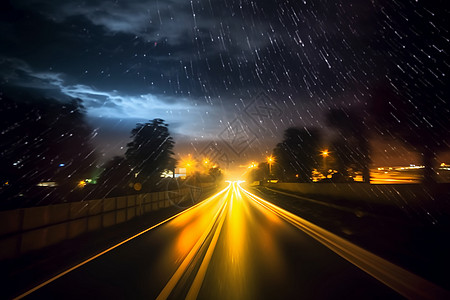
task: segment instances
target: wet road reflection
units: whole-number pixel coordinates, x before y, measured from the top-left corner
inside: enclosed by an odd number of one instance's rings
[[[116,247],[87,263],[81,264],[63,276],[49,282],[31,294],[29,298],[69,298],[160,299],[284,299],[289,298],[322,299],[362,298],[367,299],[391,299],[403,296],[419,295],[423,291],[425,296],[439,296],[442,291],[420,278],[258,197],[240,186],[240,182],[229,182],[226,188],[197,205]]]

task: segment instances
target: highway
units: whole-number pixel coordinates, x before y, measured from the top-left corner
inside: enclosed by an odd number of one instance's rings
[[[409,298],[438,299],[444,296],[445,292],[427,281],[327,231],[260,198],[241,186],[240,181],[228,182],[227,187],[204,201],[114,246],[52,278],[18,297],[29,299],[227,299],[396,299]]]

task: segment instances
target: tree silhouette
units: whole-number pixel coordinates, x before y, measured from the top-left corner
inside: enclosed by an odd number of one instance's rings
[[[379,31],[380,36],[378,49],[385,49],[381,56],[387,57],[382,63],[386,69],[384,79],[376,83],[370,93],[371,98],[370,111],[374,119],[374,123],[381,135],[400,140],[410,146],[422,156],[422,163],[425,167],[423,179],[425,183],[433,183],[435,179],[436,156],[440,151],[450,151],[450,87],[448,77],[450,70],[450,64],[448,46],[448,40],[442,37],[442,31],[436,28],[445,28],[448,21],[448,9],[438,9],[438,1],[423,1],[424,8],[430,11],[434,11],[432,21],[420,14],[414,9],[405,9],[408,5],[401,8],[397,5],[385,6],[383,10],[379,12],[387,16],[401,12],[401,18],[396,18],[394,26],[383,26],[383,30]],[[403,36],[398,35],[396,28],[408,28],[410,32],[404,32]],[[404,47],[394,47],[400,44]]]
[[[446,151],[450,150],[450,104],[443,90],[438,90],[432,91],[428,88],[404,95],[397,90],[385,86],[377,88],[374,92],[371,107],[371,114],[379,132],[383,135],[393,137],[402,141],[412,146],[414,150],[421,154],[422,159],[422,163],[425,167],[423,175],[423,183],[434,183],[436,171],[434,169],[437,163],[436,158],[437,154],[441,151]]]
[[[341,109],[331,109],[327,115],[327,124],[338,132],[338,138],[333,141],[331,149],[339,172],[344,176],[348,175],[346,171],[350,168],[363,172],[363,182],[370,183],[370,147],[368,137],[368,129],[365,121],[363,117],[351,111],[348,112]]]
[[[253,182],[254,181],[263,181],[269,178],[269,168],[268,163],[264,162],[260,163],[259,163],[257,167],[252,168],[249,173],[248,176],[249,181]]]
[[[274,155],[276,158],[276,162],[274,170],[276,175],[280,177],[280,179],[287,181],[296,181],[307,182],[311,181],[312,170],[318,166],[318,158],[320,146],[320,134],[318,130],[314,129],[309,129],[287,128],[284,133],[284,140],[276,146],[274,150]]]
[[[136,178],[136,181],[143,185],[149,183],[155,183],[160,179],[160,175],[166,168],[171,170],[175,167],[176,162],[173,156],[174,141],[169,132],[167,124],[161,119],[155,119],[145,123],[140,123],[131,131],[132,142],[127,144],[127,149],[125,156],[130,166],[132,171]]]
[[[10,96],[2,94],[0,102],[0,125],[2,129],[0,139],[0,177],[2,185],[1,192],[6,202],[11,201],[20,195],[24,201],[30,201],[36,191],[31,191],[40,181],[57,181],[58,187],[52,191],[57,193],[59,198],[54,201],[64,201],[80,180],[87,178],[95,167],[96,153],[90,142],[92,131],[84,120],[84,109],[80,99],[74,99],[65,103],[53,99],[41,98],[30,95]]]
[[[104,165],[104,171],[100,175],[97,181],[96,194],[101,197],[115,196],[120,194],[124,194],[130,191],[130,183],[132,183],[134,176],[129,165],[127,161],[124,157],[120,156],[115,156]]]

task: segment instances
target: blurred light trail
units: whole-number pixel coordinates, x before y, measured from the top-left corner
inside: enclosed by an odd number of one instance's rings
[[[197,205],[142,232],[58,275],[19,297],[30,295],[39,298],[62,298],[68,295],[74,298],[88,297],[92,298],[143,299],[235,299],[348,298],[356,299],[369,297],[383,299],[411,298],[438,299],[448,296],[446,291],[423,279],[263,199],[244,189],[239,181],[234,181],[221,191]]]
[[[202,286],[211,258],[216,247],[219,234],[225,238],[225,250],[229,254],[221,258],[229,263],[226,269],[221,275],[221,281],[228,282],[229,292],[233,298],[244,298],[250,295],[244,290],[249,287],[242,285],[242,276],[249,272],[247,261],[250,255],[245,246],[248,227],[244,219],[251,217],[248,213],[249,207],[257,205],[257,209],[275,224],[280,222],[280,217],[294,226],[300,229],[342,257],[407,298],[413,298],[420,295],[426,298],[432,295],[436,297],[446,293],[433,284],[331,233],[299,217],[264,200],[241,187],[239,181],[235,181],[229,184],[228,190],[219,200],[221,204],[208,226],[165,287],[157,299],[167,299],[178,283],[190,264],[201,264],[187,295],[185,299],[196,299]],[[201,246],[206,247],[206,253],[201,262],[196,262],[196,256],[201,256]],[[224,221],[228,218],[227,230],[222,232]],[[212,236],[212,240],[208,243],[208,236]],[[256,221],[250,218],[248,222],[252,223]],[[277,260],[276,254],[270,259]],[[267,246],[272,245],[270,241]]]
[[[446,291],[426,280],[360,247],[326,230],[266,201],[240,187],[245,194],[253,200],[303,231],[342,257],[393,289],[408,299],[420,298],[421,299],[440,299],[444,294],[448,296]]]
[[[73,271],[95,259],[107,253],[141,235],[155,228],[176,218],[182,215],[182,214],[186,214],[197,207],[202,206],[206,204],[210,201],[219,196],[225,192],[229,190],[228,187],[214,195],[210,197],[206,200],[191,207],[155,225],[150,227],[143,231],[115,245],[103,251],[80,263],[49,279],[26,292],[14,298],[15,299],[21,299],[39,289],[54,281],[63,276]]]

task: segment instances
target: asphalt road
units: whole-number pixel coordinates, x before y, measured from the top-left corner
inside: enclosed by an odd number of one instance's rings
[[[231,182],[225,189],[193,207],[62,273],[23,295],[28,299],[175,299],[183,298],[216,299],[395,299],[404,297],[437,299],[446,296],[444,291],[430,283],[333,234],[302,219],[252,194],[240,186],[238,182]]]

